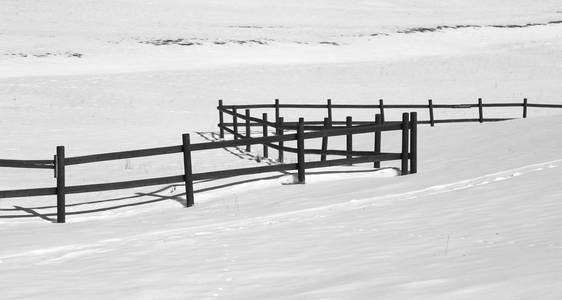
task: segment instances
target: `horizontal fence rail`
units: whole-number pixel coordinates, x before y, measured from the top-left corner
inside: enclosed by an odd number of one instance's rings
[[[27,168],[48,169],[54,169],[54,161],[52,160],[14,160],[0,159],[0,167],[23,168]]]

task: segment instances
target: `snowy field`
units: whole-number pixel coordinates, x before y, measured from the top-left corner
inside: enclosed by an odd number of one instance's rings
[[[195,207],[184,208],[184,186],[164,186],[67,196],[67,224],[54,224],[55,196],[0,200],[0,299],[562,299],[562,198],[561,111],[530,108],[529,119],[487,124],[448,124],[419,127],[419,174],[397,177],[394,163],[383,163],[383,170],[373,170],[369,164],[309,170],[306,185],[290,185],[292,174],[274,173],[195,183]],[[243,0],[238,2],[191,0],[138,1],[0,0],[0,159],[51,159],[57,145],[64,145],[70,156],[180,144],[182,133],[191,133],[193,142],[201,142],[217,137],[217,99],[224,99],[225,104],[272,103],[275,97],[286,103],[323,103],[329,97],[336,103],[404,103],[475,103],[479,96],[486,102],[519,102],[526,96],[531,103],[562,103],[562,5],[560,1],[374,0],[275,1]],[[181,174],[181,156],[172,155],[83,165],[67,168],[67,185],[116,181]],[[258,165],[253,158],[260,154],[257,146],[251,154],[236,149],[211,151],[194,155],[194,172]],[[52,170],[1,169],[0,190],[53,186]],[[490,116],[520,117],[521,109],[490,109]],[[384,150],[394,150],[396,137],[383,134]],[[355,141],[358,149],[372,147],[371,135]],[[281,114],[293,121],[308,112],[286,110]],[[354,112],[335,111],[339,121]],[[398,120],[399,110],[389,116]]]

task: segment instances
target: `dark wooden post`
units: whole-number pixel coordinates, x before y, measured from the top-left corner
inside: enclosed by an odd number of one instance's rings
[[[262,126],[263,137],[267,137],[268,135],[268,130],[267,119],[268,121],[267,113],[262,113],[262,119],[264,122]],[[267,143],[264,143],[263,146],[263,157],[268,158],[268,148]]]
[[[410,115],[410,155],[409,153],[410,159],[410,173],[413,174],[417,173],[417,112],[411,112]]]
[[[408,168],[409,148],[409,137],[408,133],[409,129],[409,114],[407,113],[403,113],[402,118],[402,141],[401,164],[401,175],[407,175],[408,173]]]
[[[190,134],[182,134],[182,143],[183,147],[182,148],[183,152],[184,164],[184,177],[186,193],[186,207],[190,207],[194,205],[194,193],[193,189],[192,168],[191,150],[190,141]]]
[[[375,133],[374,154],[380,154],[381,152],[381,138],[382,132],[378,130]],[[375,117],[375,124],[378,125],[382,125],[382,119],[380,114],[376,114]],[[374,164],[374,168],[380,168],[380,161],[375,161]]]
[[[479,122],[482,123],[483,123],[484,119],[483,121],[483,109],[482,98],[478,98],[478,102],[479,116]]]
[[[331,99],[327,99],[328,118],[330,122],[330,125],[333,119],[332,116],[333,116],[332,113],[332,101]]]
[[[523,118],[526,118],[527,116],[528,101],[527,98],[524,98],[523,101]]]
[[[235,107],[232,109],[233,115],[233,123],[234,139],[237,140],[238,138],[238,131],[237,114],[237,109]]]
[[[57,191],[57,223],[65,223],[66,214],[65,207],[65,150],[64,146],[57,146],[56,149],[55,163],[57,184],[56,193]]]
[[[384,122],[385,118],[384,108],[384,104],[383,99],[379,99],[379,106],[381,118],[382,122]]]
[[[223,100],[221,99],[219,100],[218,101],[219,119],[219,138],[224,138],[224,118],[222,108],[223,110]]]
[[[250,111],[251,110],[247,109],[245,111],[245,118],[246,116],[245,125],[245,129],[246,133],[245,134],[245,138],[251,138],[250,123]],[[246,152],[250,152],[251,150],[251,145],[247,144],[249,145],[246,145]]]
[[[298,183],[300,184],[304,184],[305,182],[305,171],[304,138],[304,118],[300,117],[299,120],[297,127],[297,157],[298,179]]]
[[[429,99],[428,101],[429,115],[430,119],[430,123],[431,127],[434,127],[434,113],[432,99]]]
[[[279,99],[275,99],[275,105],[274,103],[275,111],[275,118],[276,122],[279,120],[280,116],[280,110],[279,103]],[[277,125],[279,125],[278,123]]]
[[[323,138],[322,136],[321,157],[321,161],[324,162],[326,161],[327,155],[326,153],[328,144],[328,138],[329,137],[325,136]],[[330,120],[327,116],[325,119],[324,117],[324,129],[329,129],[330,127]]]
[[[353,135],[351,132],[346,134],[346,159],[348,159],[348,160],[352,158],[352,154],[353,148],[352,150],[353,144]],[[351,116],[347,116],[346,119],[346,127],[349,129],[351,129],[353,124],[352,122],[352,118]],[[351,165],[351,163],[348,164]]]
[[[284,143],[283,141],[279,141],[278,146],[279,147],[278,154],[278,161],[282,163],[284,160],[284,150],[283,152]],[[283,117],[279,117],[277,120],[277,125],[278,123],[276,135],[283,135],[284,128],[283,130],[283,121],[284,123]]]

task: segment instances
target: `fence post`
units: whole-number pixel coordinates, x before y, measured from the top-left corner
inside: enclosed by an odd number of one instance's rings
[[[401,164],[401,175],[407,175],[408,173],[408,167],[409,147],[409,137],[408,133],[409,127],[409,114],[407,113],[403,113],[402,118],[402,141]]]
[[[221,99],[218,100],[219,119],[219,138],[224,138],[224,119],[222,108],[223,110],[223,100]]]
[[[191,150],[190,141],[190,134],[182,134],[182,146],[184,162],[184,177],[186,193],[186,207],[190,207],[194,205],[194,193],[193,189],[192,168]]]
[[[376,154],[380,154],[381,152],[381,136],[382,132],[377,130],[375,133],[374,153]],[[382,125],[382,119],[380,114],[376,114],[375,117],[375,124],[378,125]],[[374,164],[374,168],[380,168],[380,161],[375,161]]]
[[[321,155],[321,161],[324,162],[326,161],[327,156],[326,151],[327,153],[328,138],[327,136],[323,136],[322,138]],[[324,117],[324,129],[326,129],[330,128],[330,120],[327,116],[325,119]]]
[[[245,134],[245,138],[251,138],[250,123],[250,111],[251,110],[247,109],[245,111],[245,118],[246,116],[245,125],[245,129],[246,133]],[[246,152],[250,152],[251,150],[251,145],[249,144],[247,145],[246,146]]]
[[[381,118],[381,119],[383,123],[385,119],[384,108],[384,104],[383,99],[379,99],[379,106]]]
[[[432,99],[429,99],[428,102],[429,113],[430,119],[430,123],[431,127],[434,127],[434,113]]]
[[[527,98],[524,98],[523,101],[523,118],[526,118],[527,116],[528,101]]]
[[[304,184],[305,182],[305,172],[304,139],[304,118],[300,117],[299,120],[297,127],[297,156],[298,178],[298,183],[300,184]]]
[[[484,119],[483,121],[483,111],[482,98],[478,98],[478,102],[479,116],[479,122],[482,123],[483,123]]]
[[[332,116],[332,101],[331,99],[327,99],[328,118],[330,122],[330,125],[333,119]]]
[[[279,120],[280,116],[280,110],[279,103],[279,99],[275,99],[275,105],[274,103],[275,111],[275,118],[276,122]],[[278,122],[277,125],[279,125]]]
[[[267,137],[268,135],[268,127],[267,122],[268,116],[267,118],[267,113],[262,113],[262,119],[264,122],[262,127],[263,137]],[[268,158],[268,148],[267,143],[264,143],[263,146],[263,156],[264,158]]]
[[[238,138],[238,131],[237,114],[237,110],[234,106],[232,110],[233,114],[233,126],[234,136],[234,140],[237,140]]]
[[[410,155],[409,153],[410,159],[410,173],[413,174],[417,173],[417,112],[411,112],[410,115]]]
[[[346,159],[350,160],[352,157],[353,138],[353,134],[352,133],[348,133],[347,135],[346,133]],[[352,118],[351,116],[347,116],[346,119],[346,126],[349,130],[351,128],[353,124],[352,122]],[[349,165],[352,165],[350,162]]]
[[[282,163],[284,159],[284,153],[283,151],[284,143],[283,141],[279,141],[278,144],[279,149],[278,150],[278,161]],[[283,117],[279,117],[277,120],[277,124],[278,124],[276,133],[278,136],[283,135],[283,130],[284,132],[283,125],[283,121],[284,121]]]
[[[66,216],[65,205],[65,150],[64,146],[57,146],[56,149],[55,165],[56,171],[57,186],[56,190],[57,194],[57,223],[65,223]]]

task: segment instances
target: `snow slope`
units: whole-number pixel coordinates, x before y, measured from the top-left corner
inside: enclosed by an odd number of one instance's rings
[[[465,299],[483,298],[506,299],[558,298],[562,292],[558,284],[561,273],[560,197],[562,192],[556,180],[561,175],[562,159],[554,150],[561,146],[559,140],[549,138],[562,125],[558,117],[480,125],[454,125],[444,128],[422,127],[420,174],[402,177],[380,177],[380,172],[348,173],[344,171],[369,169],[361,166],[326,170],[327,174],[309,172],[306,185],[283,185],[284,177],[234,185],[220,190],[196,193],[197,206],[187,210],[174,200],[181,187],[175,193],[168,189],[157,191],[145,199],[167,199],[146,209],[128,207],[112,212],[69,216],[69,224],[58,226],[37,222],[16,222],[12,219],[2,224],[2,236],[6,241],[0,255],[3,279],[1,284],[4,296],[75,298],[211,298],[220,296],[228,299],[249,298],[322,299],[376,298]],[[22,289],[21,283],[31,279],[32,287]],[[450,138],[462,134],[464,144]],[[79,212],[86,204],[68,209]],[[106,197],[97,199],[117,202]]]
[[[419,128],[419,174],[396,177],[395,164],[387,163],[378,172],[367,164],[309,171],[306,185],[292,185],[292,175],[275,173],[196,183],[196,207],[184,209],[182,185],[68,196],[68,224],[53,224],[55,197],[0,199],[0,289],[5,299],[117,299],[264,299],[557,299],[561,298],[562,254],[560,187],[562,160],[558,136],[562,123],[558,110],[530,109],[529,119],[487,124],[454,124]],[[190,132],[194,141],[216,139],[216,99],[223,98],[226,104],[272,102],[310,103],[332,98],[335,103],[372,103],[383,97],[387,103],[424,103],[430,97],[437,103],[475,102],[479,96],[486,101],[518,101],[527,96],[531,102],[560,103],[562,70],[560,8],[559,1],[306,1],[238,1],[237,5],[219,1],[17,1],[0,2],[0,158],[49,159],[57,145],[66,145],[68,156],[178,144],[181,133]],[[68,170],[68,184],[81,184],[180,174],[182,170],[180,155],[75,166]],[[256,148],[251,154],[232,148],[194,155],[195,171],[255,165]],[[51,171],[0,169],[0,189],[53,186]],[[374,112],[336,111],[335,117],[371,118]],[[520,109],[485,110],[488,116],[520,116]],[[287,118],[314,117],[309,111],[281,111]],[[393,150],[398,137],[385,133],[383,150]],[[355,140],[358,149],[371,149],[372,136]],[[475,115],[475,110],[453,113]],[[399,110],[388,115],[398,119]]]

